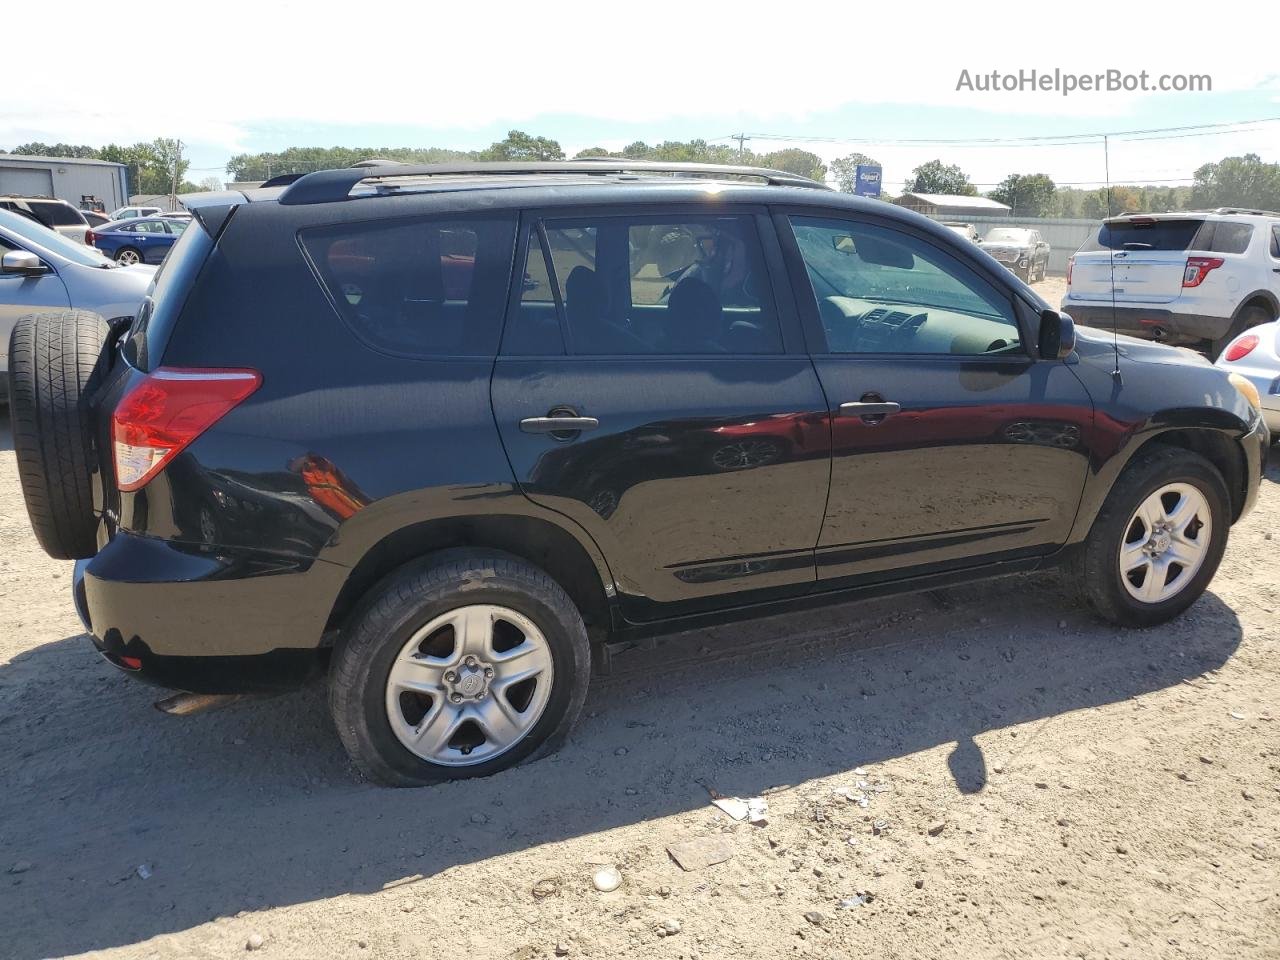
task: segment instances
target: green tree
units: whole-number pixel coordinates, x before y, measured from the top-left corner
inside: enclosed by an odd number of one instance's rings
[[[13,148],[10,153],[18,155],[60,157],[86,159],[99,159],[98,149],[88,145],[76,145],[63,143],[49,144],[38,142],[30,142]]]
[[[1196,207],[1238,206],[1273,210],[1280,208],[1280,164],[1263,162],[1257,154],[1250,153],[1240,157],[1228,157],[1216,163],[1205,164],[1195,171],[1190,201]]]
[[[846,156],[834,159],[830,165],[830,171],[835,178],[838,189],[842,192],[851,193],[856,192],[856,179],[857,167],[861,165],[880,166],[878,161],[860,152],[855,152]]]
[[[1056,188],[1052,179],[1047,174],[1040,174],[1011,174],[988,194],[990,198],[1011,207],[1013,216],[1032,217],[1048,217],[1053,211]]]
[[[541,137],[535,137],[518,130],[511,130],[505,139],[494,143],[488,148],[480,153],[479,159],[501,161],[556,161],[564,159],[564,153],[557,141]]]
[[[823,182],[826,176],[827,168],[820,157],[808,151],[791,148],[765,154],[761,159],[762,165],[768,168],[789,172]]]
[[[925,193],[974,196],[977,192],[967,175],[957,165],[946,165],[940,160],[932,160],[915,168],[911,173],[904,188],[904,193]]]
[[[211,192],[222,191],[224,188],[224,182],[219,178],[212,175],[201,180],[197,186],[197,190]]]
[[[605,158],[613,156],[609,151],[602,147],[591,147],[581,150],[575,154],[574,159],[584,159],[601,157]]]
[[[161,161],[151,144],[139,143],[130,146],[109,144],[99,150],[98,159],[125,164],[127,171],[127,178],[131,194],[156,193],[168,193],[171,186],[167,183],[160,189],[152,189],[157,179],[163,175],[155,173]]]

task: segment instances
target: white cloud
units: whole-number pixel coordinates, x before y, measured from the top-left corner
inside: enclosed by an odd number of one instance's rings
[[[778,124],[853,103],[949,104],[1003,112],[1106,115],[1128,110],[1135,94],[956,93],[959,70],[1061,69],[1083,73],[1111,69],[1211,73],[1215,92],[1255,88],[1268,78],[1263,57],[1240,54],[1240,37],[1272,35],[1280,21],[1274,7],[1251,4],[1233,15],[1204,16],[1203,5],[1167,3],[1141,21],[1130,44],[1111,3],[1076,2],[1045,19],[966,17],[954,3],[914,4],[909,14],[891,5],[832,3],[826,12],[809,5],[798,15],[739,4],[656,1],[633,7],[568,0],[549,7],[493,0],[482,4],[383,1],[365,12],[347,4],[226,2],[215,5],[174,0],[162,5],[167,27],[154,36],[167,44],[153,71],[147,57],[98,59],[90,82],[80,69],[50,69],[44,46],[12,43],[5,48],[6,75],[40,79],[22,87],[36,98],[18,103],[9,86],[0,101],[0,144],[19,131],[78,142],[130,141],[167,133],[234,151],[244,145],[247,129],[273,123],[405,124],[466,129],[560,113],[626,122],[733,115]],[[48,11],[34,4],[9,4],[5,32],[48,32]],[[61,23],[98,21],[101,0],[58,0]],[[189,46],[185,66],[173,38]]]

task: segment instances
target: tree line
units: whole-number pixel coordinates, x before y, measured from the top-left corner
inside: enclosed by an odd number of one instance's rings
[[[904,192],[984,196],[1012,207],[1014,216],[1100,219],[1106,216],[1137,212],[1170,212],[1227,206],[1280,210],[1280,163],[1266,163],[1255,153],[1201,165],[1188,186],[1128,184],[1094,189],[1058,185],[1045,173],[1013,173],[982,195],[962,168],[937,158],[914,168],[904,182]],[[381,158],[413,163],[437,163],[453,161],[553,161],[567,159],[558,141],[511,129],[506,137],[481,150],[465,151],[439,147],[307,147],[233,156],[225,167],[230,181],[264,181],[276,175],[345,167],[365,159]],[[873,158],[858,151],[825,163],[817,154],[793,147],[765,153],[694,138],[688,141],[634,142],[615,152],[596,146],[578,151],[572,159],[600,157],[763,166],[829,182],[843,192],[854,192],[857,165],[881,165]],[[181,192],[221,188],[221,180],[209,177],[197,185],[184,179],[190,164],[179,156],[175,140],[160,139],[127,147],[112,144],[99,148],[84,145],[29,143],[12,149],[13,153],[100,159],[126,163],[135,193],[168,193],[176,167]],[[881,199],[894,199],[886,191]]]
[[[130,146],[113,144],[100,147],[79,144],[30,142],[16,146],[7,152],[20,155],[102,160],[124,164],[128,171],[129,188],[133,194],[158,195],[170,193],[176,176],[179,193],[222,189],[221,178],[209,177],[197,184],[184,179],[191,163],[181,157],[178,140],[160,137],[150,142],[139,142]]]

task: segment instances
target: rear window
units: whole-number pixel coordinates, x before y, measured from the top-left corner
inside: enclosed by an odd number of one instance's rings
[[[492,356],[496,352],[509,283],[515,233],[514,218],[384,221],[337,225],[303,231],[301,239],[312,266],[336,308],[357,335],[375,348],[406,356]]]
[[[1206,221],[1198,219],[1161,219],[1152,221],[1129,221],[1106,223],[1080,248],[1080,252],[1133,249],[1161,251],[1180,251],[1193,248],[1197,234]]]
[[[84,224],[84,219],[75,209],[68,205],[63,203],[44,202],[32,201],[31,206],[44,223],[53,226],[76,226]]]

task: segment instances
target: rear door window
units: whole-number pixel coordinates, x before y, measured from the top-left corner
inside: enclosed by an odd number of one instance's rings
[[[1145,221],[1128,221],[1104,223],[1094,235],[1080,248],[1080,252],[1132,249],[1162,251],[1181,251],[1193,248],[1198,233],[1205,224],[1202,219],[1160,219]]]
[[[783,349],[779,321],[753,216],[707,216],[674,215],[669,217],[608,217],[544,222],[551,283],[539,280],[535,263],[524,270],[532,285],[521,303],[517,325],[534,323],[535,305],[558,291],[567,352],[578,355],[656,355],[779,354]],[[539,247],[531,243],[529,259],[533,259]]]
[[[301,239],[312,266],[338,312],[360,338],[376,348],[406,356],[492,356],[496,351],[509,283],[515,232],[514,218],[390,221],[343,224],[302,231]]]

